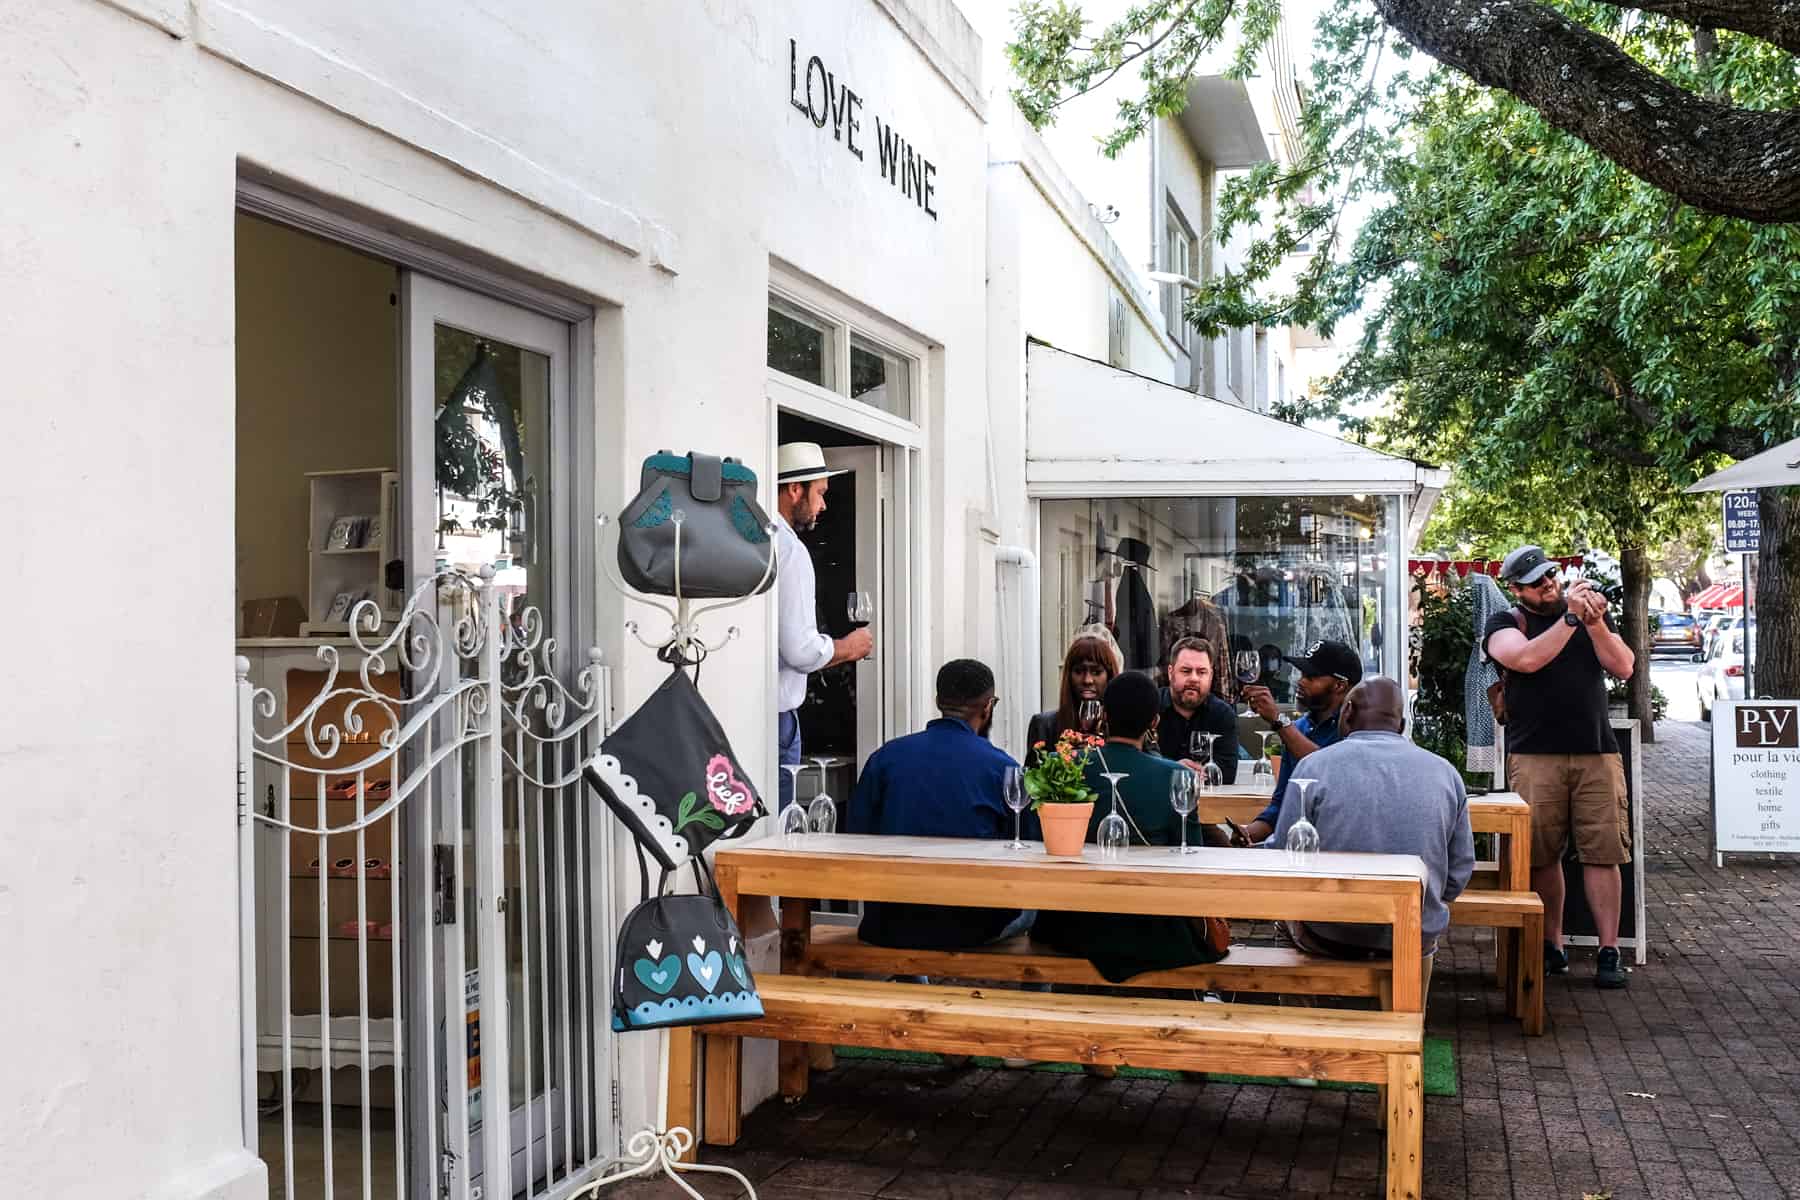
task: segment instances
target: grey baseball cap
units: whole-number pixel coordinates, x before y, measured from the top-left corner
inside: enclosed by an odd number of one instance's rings
[[[1558,563],[1546,556],[1545,552],[1538,545],[1524,545],[1510,552],[1503,560],[1499,574],[1502,579],[1510,583],[1533,585],[1548,572],[1557,569]]]

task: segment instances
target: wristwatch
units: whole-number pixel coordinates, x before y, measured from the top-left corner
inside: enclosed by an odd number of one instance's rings
[[[1580,619],[1572,611],[1565,611],[1562,615],[1563,622],[1570,627],[1579,627],[1581,623]]]
[[[1272,723],[1275,729],[1283,729],[1293,724],[1294,722],[1291,716],[1284,712],[1277,714]]]

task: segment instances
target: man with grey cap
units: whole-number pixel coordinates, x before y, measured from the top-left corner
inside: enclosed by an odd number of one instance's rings
[[[778,640],[778,762],[797,766],[802,752],[798,711],[806,699],[808,675],[818,670],[867,657],[872,649],[872,635],[865,626],[835,640],[818,629],[815,573],[809,552],[796,534],[812,529],[825,509],[830,477],[845,472],[828,468],[820,444],[796,441],[779,446],[777,470]],[[791,773],[781,771],[778,783],[781,808],[794,801]]]
[[[1608,714],[1606,675],[1627,679],[1635,667],[1634,653],[1613,628],[1603,595],[1585,579],[1563,589],[1556,564],[1538,545],[1526,545],[1512,551],[1503,561],[1499,577],[1511,587],[1518,606],[1494,615],[1480,634],[1485,655],[1502,669],[1509,783],[1532,807],[1532,885],[1545,905],[1545,960],[1547,973],[1565,974],[1569,963],[1561,941],[1564,900],[1563,851],[1571,836],[1582,866],[1583,885],[1599,943],[1595,981],[1601,988],[1623,988],[1627,981],[1616,944],[1623,896],[1619,867],[1631,861],[1623,766]]]

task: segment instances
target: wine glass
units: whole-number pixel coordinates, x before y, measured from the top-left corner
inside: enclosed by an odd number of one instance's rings
[[[1236,679],[1241,686],[1254,685],[1262,674],[1262,662],[1260,652],[1249,649],[1238,651],[1233,654],[1233,670]],[[1246,703],[1245,712],[1250,711]]]
[[[1194,760],[1202,764],[1201,778],[1202,790],[1209,792],[1217,790],[1223,783],[1223,771],[1214,760],[1214,745],[1218,734],[1196,730],[1190,733],[1190,753]]]
[[[1279,735],[1272,731],[1264,731],[1262,735],[1262,747],[1252,772],[1253,783],[1266,781],[1271,787],[1276,773],[1273,760],[1279,758],[1282,747]]]
[[[1197,848],[1188,846],[1186,839],[1188,817],[1194,812],[1197,801],[1195,790],[1196,779],[1193,773],[1184,769],[1172,773],[1170,777],[1170,805],[1181,818],[1181,842],[1179,848],[1172,848],[1172,853],[1186,854],[1197,852]]]
[[[790,845],[796,845],[801,842],[808,830],[808,818],[807,811],[797,800],[783,808],[781,814],[780,827],[784,842]]]
[[[1118,858],[1129,842],[1129,828],[1119,812],[1118,781],[1129,777],[1127,773],[1106,771],[1101,774],[1109,781],[1112,793],[1112,808],[1107,817],[1102,820],[1098,828],[1097,837],[1103,858]]]
[[[828,834],[835,832],[837,816],[836,804],[827,792],[827,772],[830,762],[829,756],[814,756],[813,761],[819,770],[821,782],[819,790],[807,807],[807,820],[810,830],[815,833]]]
[[[848,594],[847,614],[852,627],[859,628],[867,626],[873,620],[873,602],[870,592],[852,592]]]
[[[1005,847],[1012,851],[1024,851],[1029,847],[1022,841],[1021,832],[1022,811],[1029,801],[1021,769],[1015,766],[1006,768],[1003,773],[1001,782],[1002,798],[1015,817],[1015,827],[1014,838]]]
[[[799,785],[798,781],[800,773],[805,769],[802,763],[783,763],[779,765],[788,775],[790,803],[784,807],[796,809],[800,808],[798,789]]]
[[[1100,721],[1102,711],[1100,701],[1089,699],[1081,702],[1078,707],[1078,718],[1082,732],[1087,733],[1095,733]]]
[[[1300,817],[1290,828],[1286,837],[1285,848],[1290,865],[1303,868],[1309,866],[1321,846],[1317,829],[1308,819],[1310,814],[1307,803],[1307,791],[1316,780],[1308,778],[1295,778],[1290,780],[1290,785],[1298,789],[1300,802]]]

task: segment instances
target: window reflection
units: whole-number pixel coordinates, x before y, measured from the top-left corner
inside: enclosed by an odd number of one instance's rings
[[[767,344],[767,364],[770,368],[825,388],[835,389],[835,363],[834,330],[824,322],[800,309],[771,297],[768,313]]]
[[[1386,662],[1383,641],[1394,620],[1386,585],[1392,559],[1388,497],[1162,498],[1044,501],[1041,506],[1045,687],[1054,690],[1061,653],[1079,627],[1105,624],[1119,641],[1126,667],[1162,675],[1170,645],[1183,636],[1203,636],[1215,645],[1215,691],[1233,700],[1241,686],[1230,665],[1235,652],[1258,651],[1262,682],[1282,701],[1291,699],[1296,672],[1281,659],[1301,655],[1321,639],[1346,642],[1363,657],[1366,672],[1396,673],[1399,665]]]
[[[858,334],[851,336],[851,397],[872,406],[905,418],[911,419],[910,363],[904,357]]]

